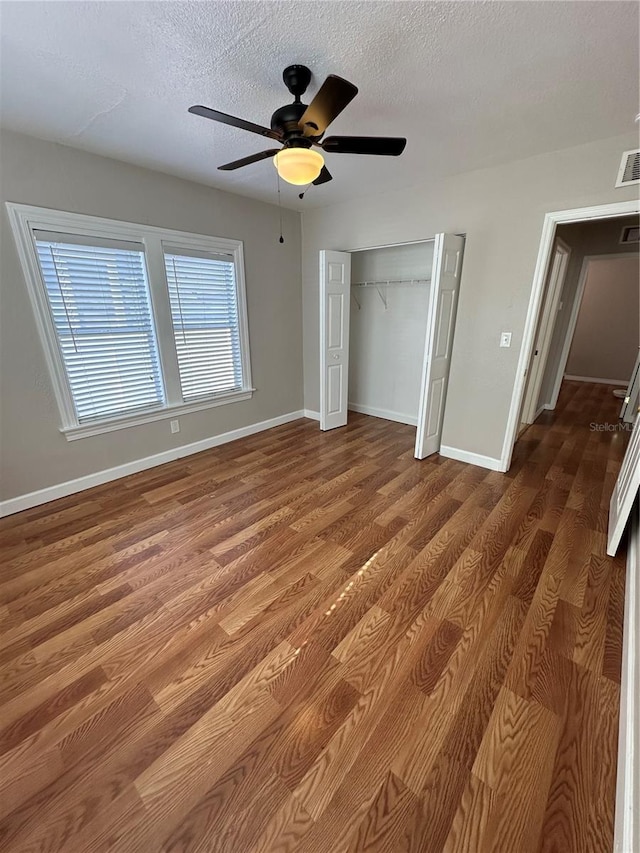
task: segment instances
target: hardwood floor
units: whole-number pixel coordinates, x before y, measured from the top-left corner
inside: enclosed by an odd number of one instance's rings
[[[566,382],[556,413],[547,413],[520,440],[507,476],[436,456],[419,463],[412,458],[413,428],[354,414],[347,428],[322,435],[313,421],[297,422],[21,513],[0,522],[4,562],[0,599],[0,847],[5,851],[205,851],[209,853],[392,851],[399,853],[524,853],[542,851],[604,853],[612,848],[624,588],[624,555],[605,557],[606,510],[626,439],[619,433],[590,431],[589,422],[616,422],[618,405],[607,387]]]

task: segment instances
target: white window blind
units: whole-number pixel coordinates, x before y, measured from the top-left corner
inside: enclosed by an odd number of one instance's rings
[[[153,323],[143,248],[140,244],[35,231],[36,248],[53,321],[79,423],[124,415],[164,405],[164,393]]]
[[[243,370],[239,330],[235,264],[232,256],[165,248],[165,265],[183,400],[187,402],[243,389]]]

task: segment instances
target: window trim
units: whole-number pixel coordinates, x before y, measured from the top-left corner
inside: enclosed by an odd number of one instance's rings
[[[52,382],[61,420],[60,430],[69,441],[113,431],[249,399],[255,390],[252,385],[246,295],[243,241],[203,235],[14,203],[5,202],[45,358]],[[35,229],[94,238],[118,239],[143,244],[151,301],[151,308],[159,354],[161,376],[164,385],[166,406],[148,409],[131,415],[103,419],[80,424],[77,419],[74,404],[53,321],[39,264],[34,233]],[[165,246],[232,255],[234,259],[243,386],[240,390],[214,396],[205,400],[185,404],[182,400],[163,253]]]

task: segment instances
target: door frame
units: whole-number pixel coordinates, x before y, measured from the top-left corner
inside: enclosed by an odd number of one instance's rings
[[[564,340],[554,382],[550,403],[544,407],[553,411],[556,406],[577,323],[580,308],[584,294],[589,262],[596,260],[615,260],[635,257],[638,253],[629,252],[625,253],[585,255],[583,259],[571,313]]]
[[[511,400],[501,457],[500,467],[504,472],[509,469],[517,434],[519,417],[523,401],[526,378],[526,369],[530,362],[535,342],[535,335],[541,308],[543,292],[552,252],[557,225],[586,221],[608,219],[640,213],[640,200],[628,201],[580,208],[548,212],[544,218],[538,254],[533,278],[531,294],[524,327],[523,338]]]
[[[553,334],[557,320],[558,307],[566,279],[572,248],[557,236],[554,243],[540,309],[542,316],[541,326],[534,341],[540,348],[540,357],[536,363],[535,349],[529,364],[527,381],[525,388],[523,408],[520,418],[521,423],[533,424],[544,407],[538,409],[537,405],[549,357]],[[558,262],[563,264],[555,283],[552,281],[555,259],[558,254],[563,255]],[[555,285],[555,292],[550,291]]]

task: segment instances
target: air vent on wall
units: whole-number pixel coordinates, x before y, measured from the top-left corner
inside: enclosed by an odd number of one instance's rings
[[[622,158],[615,187],[620,187],[640,183],[640,149],[623,152]]]
[[[640,226],[627,226],[622,229],[620,244],[631,244],[640,242]]]

